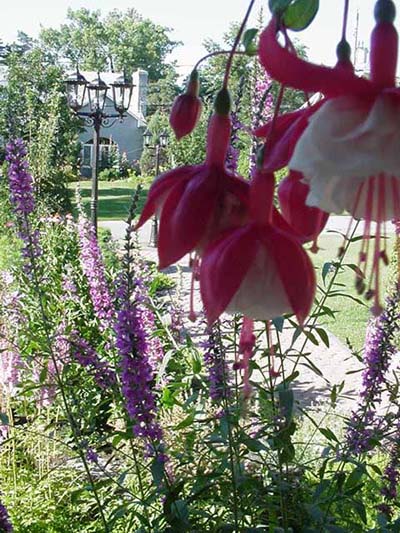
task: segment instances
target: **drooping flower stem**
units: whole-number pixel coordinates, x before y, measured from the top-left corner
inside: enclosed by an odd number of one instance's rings
[[[235,55],[236,49],[239,44],[243,31],[246,25],[252,9],[255,2],[255,0],[251,0],[243,20],[237,34],[231,51],[228,58],[225,70],[224,78],[223,83],[223,88],[227,88],[232,64],[234,55]]]
[[[347,24],[348,20],[349,2],[349,0],[344,0],[344,10],[343,14],[342,33],[342,41],[346,41]]]
[[[193,70],[197,70],[201,63],[206,60],[217,56],[223,55],[227,55],[232,53],[232,50],[219,50],[207,54],[198,60],[193,69]],[[236,50],[234,54],[237,55],[246,55],[246,52]]]
[[[268,371],[269,390],[271,398],[271,402],[273,418],[275,422],[275,428],[278,433],[282,428],[278,426],[280,418],[283,416],[285,426],[288,421],[281,411],[280,413],[279,403],[277,403],[276,392],[276,376],[273,370],[274,366],[274,347],[273,345],[269,322],[266,323],[266,336],[268,361],[269,373]],[[278,449],[277,455],[279,478],[278,488],[279,492],[279,498],[282,517],[282,524],[284,531],[287,531],[288,525],[288,521],[287,510],[283,493],[282,488],[284,480],[284,467],[286,468],[286,477],[288,473],[288,465],[287,461],[283,461],[281,455],[282,455]]]

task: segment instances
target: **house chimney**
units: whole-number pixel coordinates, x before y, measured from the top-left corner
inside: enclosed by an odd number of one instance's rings
[[[147,71],[139,69],[132,74],[132,81],[135,86],[133,90],[132,98],[130,107],[133,113],[137,115],[141,118],[146,116],[147,100],[147,95],[148,75]]]

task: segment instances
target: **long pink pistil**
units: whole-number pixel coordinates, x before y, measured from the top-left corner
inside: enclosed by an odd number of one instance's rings
[[[249,362],[253,354],[255,345],[254,325],[254,321],[247,317],[243,317],[243,321],[241,331],[239,343],[239,353],[242,354],[242,359],[240,363],[240,367],[243,368],[243,395],[245,399],[250,397],[252,390],[249,379],[250,375]]]
[[[195,282],[198,278],[199,264],[199,258],[197,254],[192,258],[190,260],[190,265],[192,269],[191,283],[190,288],[190,308],[188,317],[190,321],[195,322],[197,318],[197,315],[194,309],[194,286]]]
[[[266,328],[268,347],[270,356],[269,361],[269,374],[271,378],[271,379],[275,379],[280,376],[280,371],[275,369],[275,351],[272,339],[271,325],[269,320],[267,321],[266,322]]]
[[[358,268],[356,282],[356,289],[359,294],[364,294],[367,301],[373,299],[374,302],[371,308],[372,313],[377,316],[381,313],[382,309],[380,301],[380,264],[381,260],[387,266],[389,262],[386,247],[386,182],[387,176],[381,174],[377,176],[370,177],[367,182],[368,186],[366,205],[366,212],[362,243],[359,255]],[[373,209],[377,208],[376,219],[376,227],[372,261],[368,278],[368,283],[366,284],[368,265],[369,248],[371,237],[371,225]],[[399,205],[400,207],[398,185],[396,179],[392,177],[391,182],[393,197],[394,211],[396,220],[400,215]],[[374,198],[377,198],[377,203],[375,207]],[[360,192],[366,183],[360,186]]]

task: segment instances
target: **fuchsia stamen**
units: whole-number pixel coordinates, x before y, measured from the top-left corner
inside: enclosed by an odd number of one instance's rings
[[[239,364],[244,371],[243,376],[243,393],[245,400],[251,396],[252,388],[249,380],[250,378],[250,373],[249,362],[252,356],[253,356],[256,338],[254,334],[254,321],[244,315],[239,342],[239,354],[242,354],[242,359]]]

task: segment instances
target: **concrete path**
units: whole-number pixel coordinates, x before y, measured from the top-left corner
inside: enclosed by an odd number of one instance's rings
[[[349,414],[355,406],[361,382],[361,365],[346,346],[328,331],[329,347],[321,341],[318,346],[308,340],[303,348],[305,338],[303,334],[293,343],[293,328],[286,327],[280,336],[280,341],[285,358],[283,371],[286,376],[291,374],[294,366],[300,372],[299,376],[293,383],[296,397],[302,407],[319,404],[321,410],[330,409],[330,391],[334,385],[339,386],[344,382],[338,406],[339,411],[344,414]],[[185,308],[189,308],[189,298],[191,275],[187,257],[181,260],[178,264],[167,268],[166,273],[179,280],[181,284],[181,299]],[[149,245],[151,231],[151,220],[139,231],[139,238],[144,256],[151,260],[157,262],[157,250]],[[347,233],[350,217],[346,216],[334,216],[329,219],[325,233],[332,230]],[[119,241],[124,238],[126,224],[124,222],[116,221],[100,222],[102,226],[110,229],[114,238]],[[195,308],[200,312],[201,304],[198,286],[195,290]],[[187,322],[187,328],[196,330],[196,338],[199,334],[201,326]],[[302,349],[306,354],[296,365],[298,351]],[[391,223],[387,228],[388,233],[395,231]],[[261,365],[266,365],[267,361],[260,361]],[[362,223],[358,232],[362,234]]]
[[[326,234],[333,231],[337,231],[346,234],[352,217],[345,215],[341,216],[331,216],[328,221],[323,233]],[[122,221],[102,221],[98,224],[102,227],[110,229],[114,239],[121,240],[124,238],[125,234],[126,223]],[[139,232],[139,239],[141,243],[148,244],[150,239],[152,222],[148,221]],[[387,233],[393,234],[395,230],[394,225],[390,222],[388,222],[386,228]],[[355,234],[360,236],[363,232],[363,221],[358,226]],[[371,227],[371,231],[374,231],[376,225],[372,224]]]

